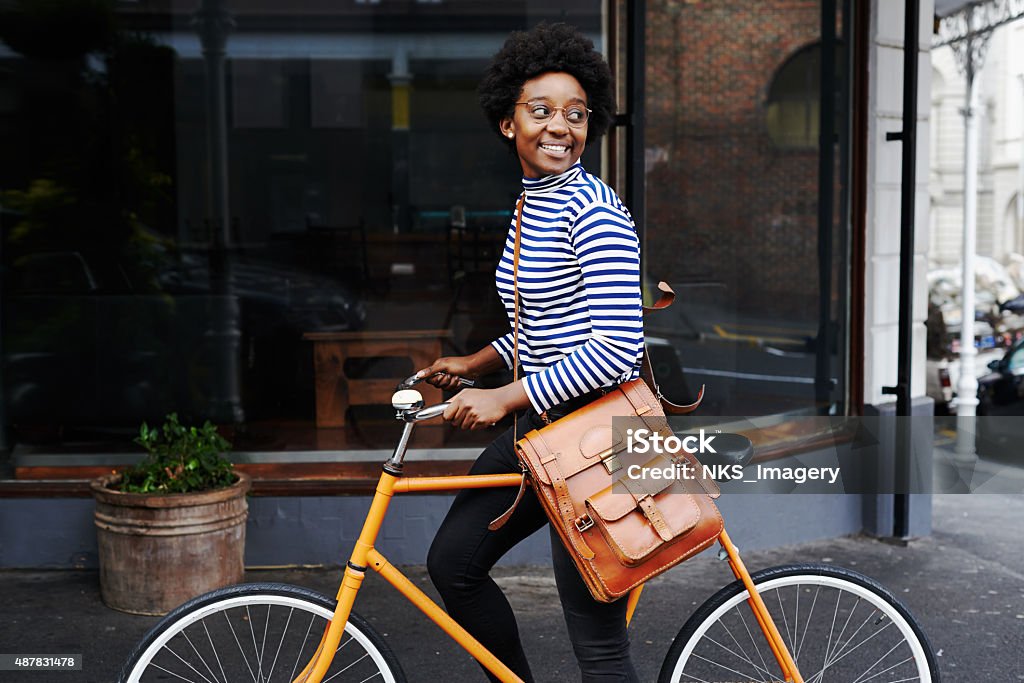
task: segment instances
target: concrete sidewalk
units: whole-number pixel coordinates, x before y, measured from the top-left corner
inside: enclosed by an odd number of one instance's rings
[[[934,498],[934,535],[899,546],[859,537],[835,539],[743,554],[749,570],[796,562],[825,562],[846,566],[875,578],[901,598],[922,623],[937,653],[943,682],[1024,681],[1024,569],[1024,496],[1000,494],[940,495]],[[0,653],[85,654],[82,672],[0,672],[3,683],[110,683],[125,656],[156,619],[123,614],[106,608],[100,601],[95,571],[4,571],[0,573],[3,590]],[[484,681],[476,663],[376,576],[367,580],[355,608],[372,621],[398,655],[411,682]],[[726,564],[705,553],[652,582],[641,600],[632,630],[634,656],[642,682],[656,680],[665,651],[690,612],[732,578]],[[551,573],[548,568],[502,568],[495,573],[516,609],[524,642],[539,681],[578,681],[578,670],[570,650]],[[286,569],[250,571],[246,580],[293,583],[334,595],[340,575],[338,569]],[[435,595],[423,567],[406,567],[407,574],[430,594]]]

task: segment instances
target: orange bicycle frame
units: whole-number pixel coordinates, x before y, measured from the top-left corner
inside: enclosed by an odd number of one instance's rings
[[[381,475],[365,522],[346,567],[338,593],[335,612],[312,659],[295,679],[295,683],[321,683],[331,663],[367,569],[377,572],[480,663],[504,683],[522,683],[521,679],[376,550],[374,545],[393,495],[398,493],[447,491],[462,489],[520,486],[523,474],[509,474],[403,478],[385,471]],[[719,540],[735,576],[743,582],[749,592],[748,602],[787,681],[803,683],[792,657],[728,535],[723,531]],[[627,599],[627,626],[632,617],[642,589],[642,585],[634,589]]]

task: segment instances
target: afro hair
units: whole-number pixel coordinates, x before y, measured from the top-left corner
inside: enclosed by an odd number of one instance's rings
[[[588,125],[588,143],[592,143],[606,132],[615,114],[615,102],[610,68],[601,54],[594,49],[593,42],[573,27],[564,23],[542,23],[528,31],[515,31],[495,55],[478,88],[479,100],[491,129],[510,146],[515,144],[500,134],[499,125],[502,119],[512,116],[525,82],[544,73],[563,72],[571,75],[580,83],[588,98],[588,107],[592,110]]]

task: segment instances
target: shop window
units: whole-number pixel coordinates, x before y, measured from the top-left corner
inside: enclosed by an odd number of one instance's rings
[[[844,118],[849,107],[838,102],[831,168],[819,163],[821,4],[763,3],[686,3],[673,7],[668,21],[664,2],[651,2],[647,10],[645,145],[648,151],[644,269],[650,283],[668,279],[680,295],[671,310],[647,317],[646,333],[657,341],[657,362],[675,375],[661,387],[675,403],[691,402],[702,385],[706,388],[700,416],[827,415],[846,412],[847,382],[848,221],[845,210],[848,126]],[[849,87],[847,26],[837,11],[836,74],[829,92],[842,93]],[[820,208],[827,201],[834,209],[824,218]],[[794,42],[808,47],[792,52]]]
[[[505,313],[494,294],[493,273],[521,184],[521,170],[482,116],[475,89],[488,63],[512,31],[562,19],[576,25],[601,48],[606,43],[602,0],[563,0],[547,3],[481,3],[473,0],[327,3],[314,12],[281,0],[223,4],[231,20],[201,26],[193,6],[159,3],[143,10],[116,3],[92,3],[86,25],[108,27],[109,31],[39,30],[35,35],[88,36],[88,40],[14,40],[0,54],[0,185],[2,196],[3,396],[8,441],[16,453],[69,454],[100,467],[103,453],[136,450],[130,440],[143,420],[156,424],[172,409],[189,421],[213,420],[230,434],[236,453],[293,453],[317,451],[387,453],[398,434],[388,401],[395,379],[441,354],[475,351],[509,329]],[[374,394],[349,397],[347,416],[317,399],[317,387],[330,381],[317,372],[315,355],[324,335],[338,335],[340,348],[352,350],[330,391],[344,392],[346,379]],[[461,432],[438,425],[422,428],[414,448],[477,448],[493,439],[495,431]],[[207,39],[223,48],[223,79],[211,79]],[[601,173],[601,146],[592,145],[583,160],[594,173]],[[59,9],[39,19],[63,27]]]

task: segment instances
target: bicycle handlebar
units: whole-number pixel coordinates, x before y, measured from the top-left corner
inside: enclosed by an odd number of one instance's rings
[[[415,385],[423,381],[425,381],[426,377],[418,377],[414,374],[399,383],[397,388],[400,390],[412,388]],[[465,378],[461,377],[457,377],[459,384],[464,387],[471,387],[475,386],[475,380]],[[434,375],[440,374],[442,372],[434,373]]]
[[[446,401],[435,405],[419,408],[415,405],[422,406],[422,398],[415,404],[395,405],[399,410],[396,416],[408,423],[412,423],[434,418],[442,415],[449,405]],[[400,392],[410,389],[427,378],[413,375],[398,383],[397,390]],[[457,377],[459,384],[465,387],[471,387],[475,385],[475,381],[467,378]]]
[[[449,405],[446,401],[438,404],[426,407],[415,411],[411,411],[403,415],[403,419],[408,422],[416,422],[441,416]]]

